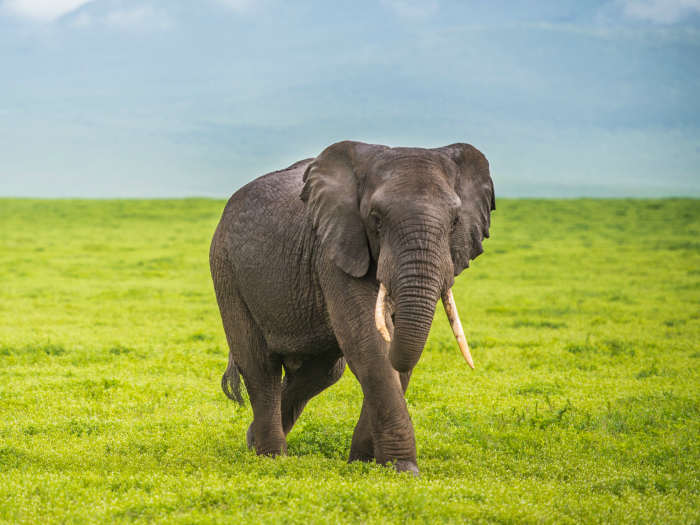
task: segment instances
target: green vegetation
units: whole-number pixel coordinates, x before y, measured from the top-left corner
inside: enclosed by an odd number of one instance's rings
[[[700,519],[700,202],[696,200],[647,200],[499,201],[486,251],[457,281],[455,293],[477,368],[473,373],[463,362],[441,308],[407,395],[416,430],[421,478],[415,479],[375,465],[346,464],[352,431],[360,410],[361,390],[351,373],[310,403],[289,438],[289,456],[275,460],[258,458],[246,449],[244,435],[252,414],[248,403],[243,409],[225,398],[218,385],[228,357],[208,271],[208,244],[224,202],[204,200],[146,201],[74,201],[0,200],[0,521],[26,523],[156,521],[175,523],[220,522],[518,522],[697,523]]]

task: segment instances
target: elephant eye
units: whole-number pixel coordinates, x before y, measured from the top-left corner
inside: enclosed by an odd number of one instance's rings
[[[381,230],[382,222],[381,217],[378,213],[373,211],[370,215],[373,227],[377,231]]]
[[[454,231],[459,223],[460,221],[459,217],[457,214],[453,219],[451,225],[451,231]]]

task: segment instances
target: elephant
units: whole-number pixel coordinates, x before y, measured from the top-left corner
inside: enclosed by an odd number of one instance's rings
[[[211,275],[229,349],[229,363],[221,380],[225,395],[241,403],[240,380],[242,376],[254,413],[246,435],[247,443],[259,455],[275,456],[287,453],[286,437],[309,400],[339,380],[347,364],[362,386],[363,403],[350,446],[349,461],[373,461],[418,475],[414,431],[405,400],[407,386],[427,340],[437,303],[441,298],[464,358],[473,365],[451,290],[455,278],[483,251],[482,240],[489,236],[490,216],[495,207],[494,189],[486,157],[476,148],[463,142],[433,149],[396,147],[343,140],[326,148],[317,157],[298,161],[287,168],[261,176],[236,191],[228,201],[213,236],[210,251]]]

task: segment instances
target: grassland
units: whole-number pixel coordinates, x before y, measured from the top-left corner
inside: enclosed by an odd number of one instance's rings
[[[415,479],[375,465],[345,463],[362,393],[352,373],[310,403],[289,438],[289,456],[275,460],[256,457],[245,448],[244,434],[251,417],[250,406],[236,407],[218,389],[228,356],[208,272],[208,244],[224,202],[205,200],[145,201],[57,201],[0,199],[0,521],[25,523],[153,521],[175,523],[244,522],[526,522],[699,523],[700,517],[700,202],[696,200],[499,201],[486,251],[457,281],[455,292],[477,367],[472,373],[461,360],[442,310],[438,312],[427,346],[406,395],[416,430],[421,478]]]

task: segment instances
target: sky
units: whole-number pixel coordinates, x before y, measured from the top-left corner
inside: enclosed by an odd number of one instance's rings
[[[372,1],[284,0],[0,0],[0,196],[73,197],[226,197],[255,177],[320,153],[328,144],[347,139],[398,146],[436,147],[460,141],[474,144],[488,157],[498,197],[617,197],[700,196],[700,0],[564,0],[518,1],[378,0]]]

